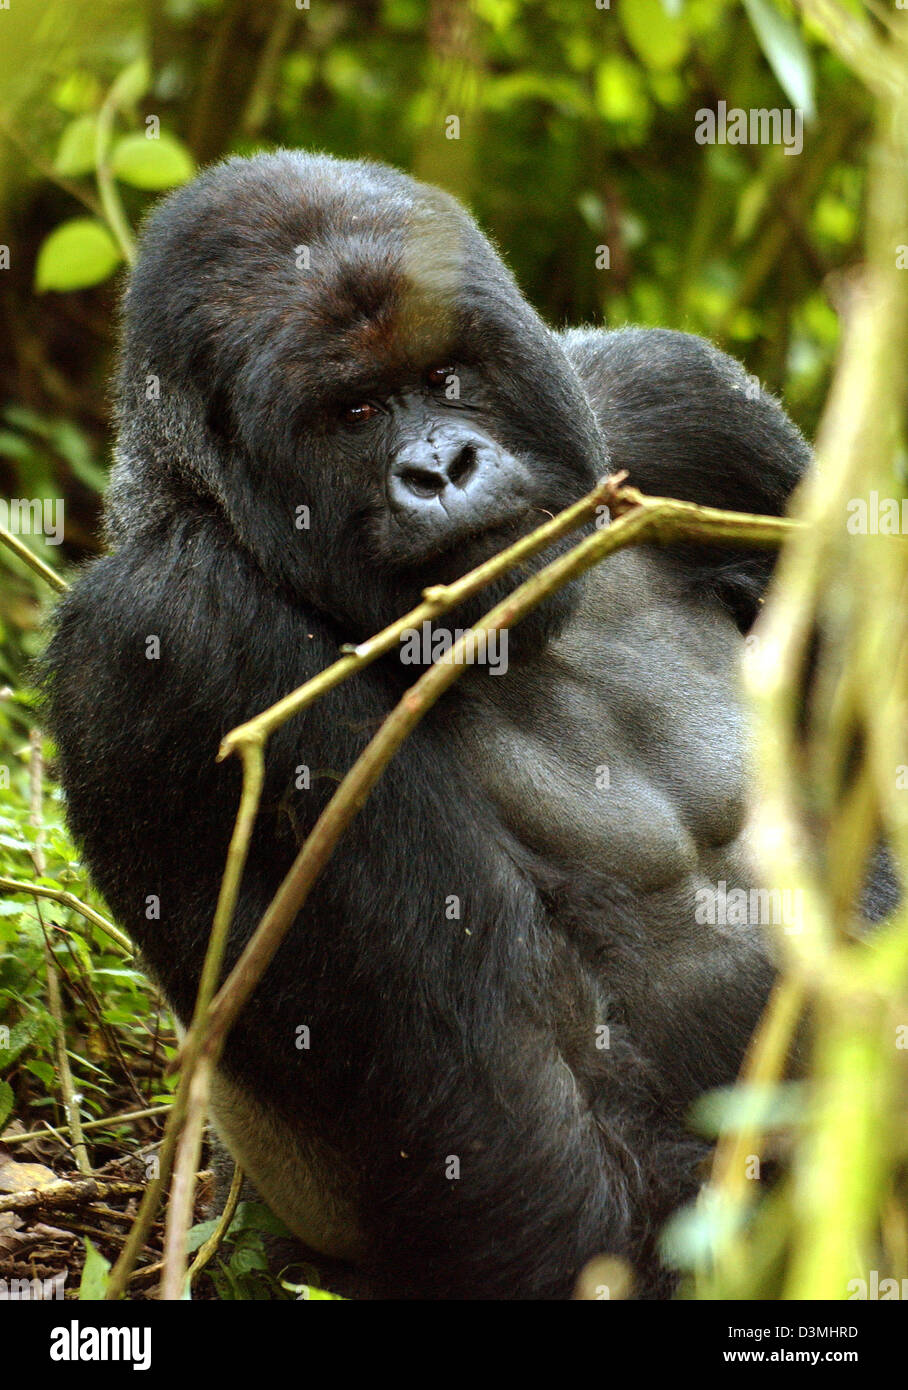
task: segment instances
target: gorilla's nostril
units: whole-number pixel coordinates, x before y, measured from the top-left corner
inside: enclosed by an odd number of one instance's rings
[[[395,490],[408,494],[409,499],[432,500],[439,498],[448,488],[466,489],[479,470],[479,456],[475,445],[469,441],[451,450],[439,451],[430,445],[417,451],[409,451],[409,458],[398,458],[392,470]]]
[[[452,485],[461,486],[466,483],[475,471],[477,464],[476,451],[473,445],[465,445],[450,463],[447,469],[448,479]]]
[[[419,468],[406,468],[399,473],[400,480],[409,492],[420,498],[426,499],[435,497],[444,490],[447,481],[443,474]]]

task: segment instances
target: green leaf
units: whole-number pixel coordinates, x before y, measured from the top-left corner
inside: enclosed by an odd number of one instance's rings
[[[151,79],[149,66],[146,58],[139,58],[120,72],[111,89],[109,99],[116,105],[120,107],[133,104],[143,96],[149,88]]]
[[[661,0],[634,0],[619,7],[619,18],[628,42],[646,66],[653,71],[663,71],[677,67],[686,54],[688,47],[688,32],[682,16],[668,14]]]
[[[763,52],[780,85],[795,107],[800,108],[808,120],[815,115],[814,82],[812,61],[799,29],[793,19],[781,13],[770,0],[744,0],[745,7]]]
[[[59,109],[73,115],[89,111],[98,105],[101,98],[101,92],[97,77],[87,71],[77,70],[62,79],[54,89],[51,99]]]
[[[13,1108],[14,1094],[11,1086],[7,1082],[0,1080],[0,1129],[2,1129]]]
[[[95,146],[97,123],[95,115],[82,115],[70,122],[63,131],[54,163],[54,170],[60,175],[69,177],[82,175],[93,171],[95,167]]]
[[[23,462],[34,457],[34,446],[22,436],[5,430],[0,430],[0,455],[17,462]]]
[[[597,67],[595,96],[597,112],[605,119],[620,124],[634,122],[648,112],[649,100],[645,87],[645,79],[638,66],[618,53],[608,55]]]
[[[45,239],[38,253],[35,277],[37,291],[53,290],[68,291],[94,285],[108,278],[121,260],[121,254],[106,227],[97,219],[85,217],[72,219],[60,225]]]
[[[51,1063],[43,1062],[38,1059],[32,1059],[24,1064],[24,1069],[36,1077],[48,1091],[52,1091],[56,1083],[56,1076],[54,1067]]]
[[[66,460],[75,475],[88,486],[98,492],[103,491],[107,480],[106,472],[95,463],[90,443],[80,429],[70,421],[60,420],[53,423],[48,437],[51,444]]]
[[[110,1263],[97,1249],[89,1239],[85,1238],[86,1256],[79,1288],[79,1301],[103,1301],[109,1280]]]
[[[5,1048],[0,1048],[0,1068],[7,1069],[36,1036],[39,1030],[38,1020],[34,1018],[26,1018],[11,1027],[9,1037],[9,1046]]]
[[[195,174],[195,163],[188,149],[173,136],[164,134],[152,140],[141,133],[134,133],[119,140],[112,151],[111,168],[117,179],[146,190],[159,190],[186,183]]]

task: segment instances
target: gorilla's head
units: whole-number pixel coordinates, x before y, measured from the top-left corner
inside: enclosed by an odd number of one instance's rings
[[[470,217],[451,197],[382,166],[287,151],[218,165],[162,204],[147,225],[125,303],[125,333],[119,383],[119,443],[107,523],[115,546],[144,528],[167,526],[178,508],[214,510],[271,581],[330,615],[351,636],[365,636],[408,609],[426,583],[451,580],[583,494],[606,468],[605,448],[585,395],[556,338],[523,299],[510,273]],[[501,594],[501,584],[471,609],[471,618]]]

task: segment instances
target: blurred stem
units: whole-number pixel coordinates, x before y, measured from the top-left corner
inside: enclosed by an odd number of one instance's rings
[[[908,229],[908,44],[883,44],[868,26],[827,0],[802,0],[802,9],[827,26],[829,41],[881,95],[868,181],[867,263],[847,298],[841,355],[817,443],[816,466],[796,499],[796,513],[809,522],[783,554],[763,621],[762,664],[748,667],[759,716],[760,799],[755,820],[759,851],[774,881],[804,894],[803,931],[777,936],[792,978],[804,979],[815,1030],[808,1113],[797,1134],[790,1199],[777,1219],[785,1224],[789,1258],[783,1296],[790,1299],[847,1298],[850,1281],[879,1262],[894,1178],[905,1155],[895,1127],[904,1113],[905,1053],[898,1050],[896,1021],[905,1017],[908,911],[904,908],[869,937],[855,940],[855,899],[882,831],[896,855],[902,884],[908,883],[908,829],[894,793],[898,761],[906,762],[908,544],[900,537],[849,534],[849,503],[878,488],[882,497],[904,495],[897,464],[907,431],[905,361],[908,354],[908,275],[897,269],[897,254]]]
[[[883,1004],[874,994],[838,996],[834,991],[820,1000],[811,1120],[797,1154],[792,1207],[795,1221],[795,1247],[784,1294],[787,1299],[845,1299],[850,1279],[856,1277],[874,1244],[892,1138],[891,1120],[896,1112],[893,1069],[888,1064],[882,1029]]]
[[[97,121],[95,147],[96,181],[105,218],[127,264],[131,266],[135,260],[135,246],[131,228],[125,215],[117,188],[110,168],[109,157],[112,132],[117,109],[117,92],[115,83],[101,107]]]
[[[751,1089],[753,1098],[745,1119],[733,1129],[723,1134],[717,1144],[712,1168],[711,1183],[723,1199],[736,1205],[748,1204],[759,1190],[756,1183],[747,1177],[747,1160],[758,1154],[765,1117],[765,1097],[767,1089],[783,1077],[793,1036],[804,1006],[805,988],[803,980],[792,975],[777,980],[758,1029],[750,1044],[739,1079],[742,1085]]]

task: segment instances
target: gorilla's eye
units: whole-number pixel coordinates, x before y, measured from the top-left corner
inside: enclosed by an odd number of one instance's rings
[[[347,423],[356,424],[364,423],[374,418],[379,412],[378,406],[371,402],[361,402],[344,409],[343,418]]]
[[[435,387],[442,387],[446,385],[449,377],[454,373],[454,367],[450,365],[439,365],[429,369],[426,376],[426,379],[429,385]]]

